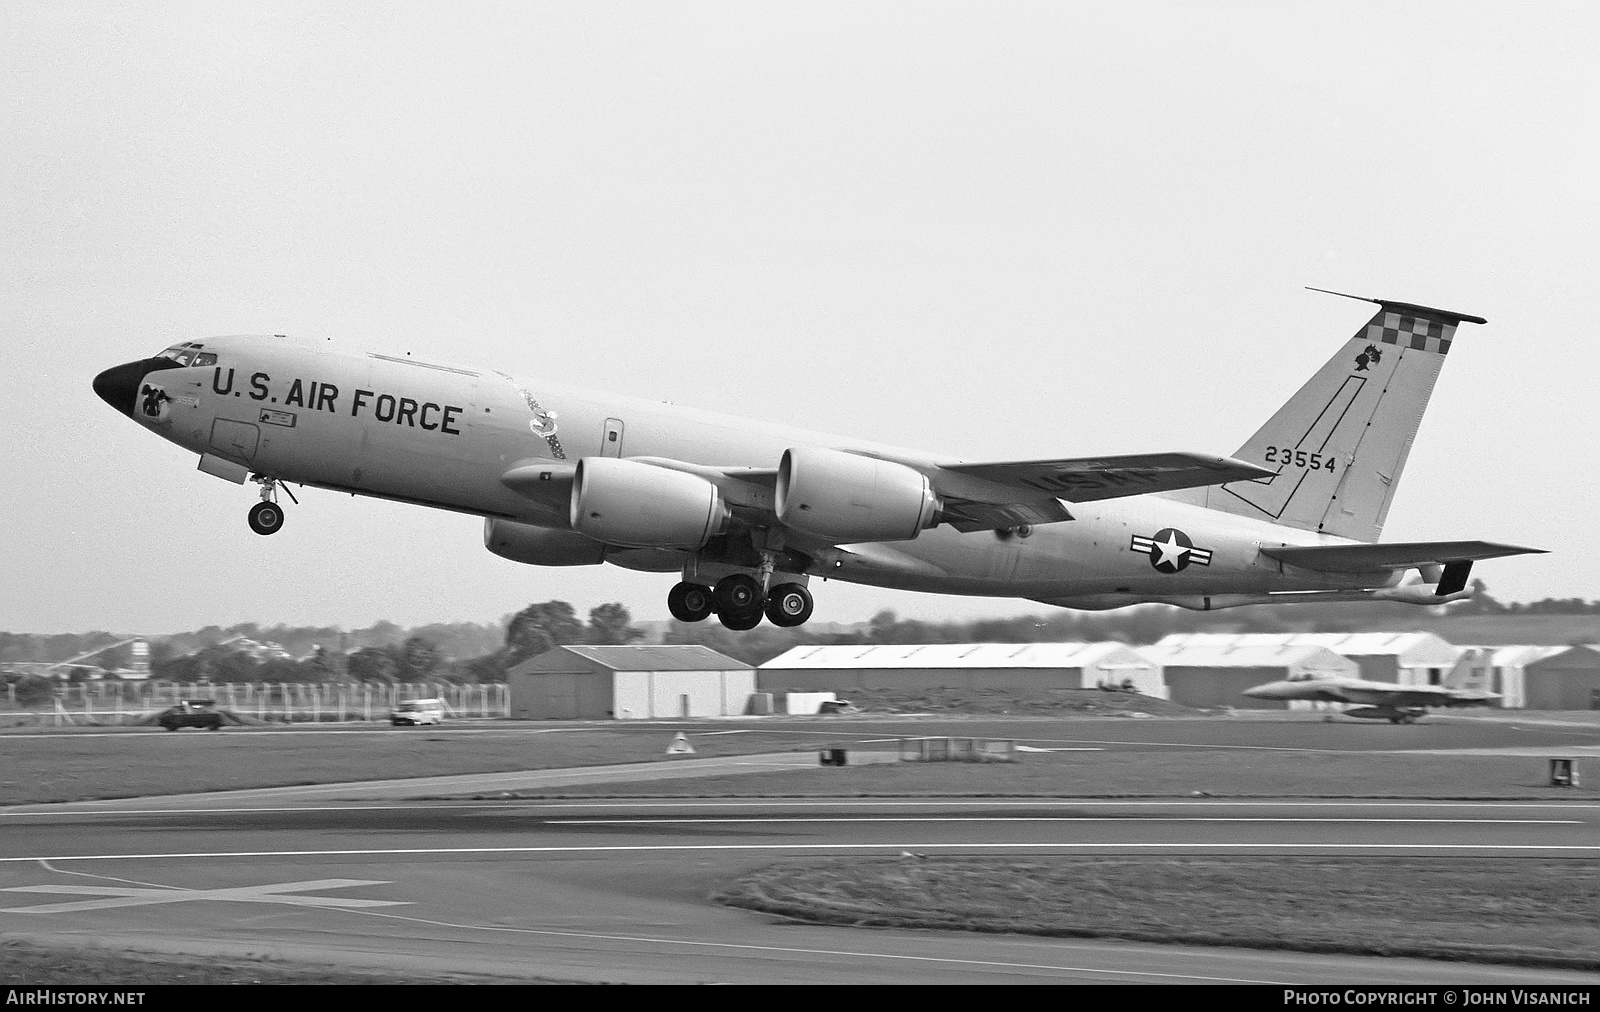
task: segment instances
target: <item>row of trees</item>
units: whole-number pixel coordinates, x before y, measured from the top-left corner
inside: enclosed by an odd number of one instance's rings
[[[485,652],[453,656],[422,630],[396,642],[366,646],[346,653],[318,645],[310,658],[298,661],[275,659],[260,661],[226,643],[208,645],[186,654],[175,654],[171,643],[152,644],[152,676],[164,680],[191,682],[301,682],[305,681],[412,682],[435,680],[475,683],[502,680],[509,668],[552,647],[571,643],[624,644],[643,637],[625,606],[618,603],[603,604],[591,610],[586,624],[567,601],[550,601],[530,605],[506,620],[495,642]]]
[[[151,641],[150,660],[154,678],[190,682],[329,681],[410,682],[440,679],[462,682],[499,681],[509,668],[551,647],[575,643],[626,644],[643,638],[626,608],[618,602],[598,605],[583,620],[568,601],[534,603],[497,623],[438,624],[408,630],[386,621],[352,633],[333,628],[238,625],[225,629],[214,627]],[[904,619],[885,609],[863,625],[841,630],[816,624],[788,630],[767,625],[735,634],[714,621],[691,624],[672,622],[664,636],[667,643],[698,643],[753,664],[763,663],[797,644],[981,642],[1035,642],[1115,639],[1137,644],[1153,642],[1171,632],[1214,631],[1244,632],[1355,631],[1379,628],[1427,628],[1435,612],[1406,605],[1376,602],[1368,604],[1257,606],[1206,614],[1153,605],[1099,613],[1062,610],[1010,618],[941,623]],[[119,640],[109,632],[47,637],[0,632],[0,660],[61,660]],[[1600,615],[1600,603],[1576,599],[1504,604],[1490,595],[1481,581],[1474,581],[1477,597],[1448,607],[1447,615]],[[278,643],[307,660],[258,660],[224,641],[239,637]],[[126,645],[105,651],[90,662],[111,668],[128,662]]]

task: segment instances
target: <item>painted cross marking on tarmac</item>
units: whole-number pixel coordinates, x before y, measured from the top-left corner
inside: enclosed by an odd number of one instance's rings
[[[136,888],[113,886],[43,885],[5,888],[0,891],[98,897],[103,898],[3,909],[3,913],[64,913],[90,910],[196,901],[271,903],[331,909],[349,909],[409,904],[404,901],[391,901],[295,894],[332,889],[391,884],[383,881],[345,879],[324,879],[301,882],[211,889],[192,889],[181,887]]]

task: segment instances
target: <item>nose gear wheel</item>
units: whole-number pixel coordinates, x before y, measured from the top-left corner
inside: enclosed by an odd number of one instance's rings
[[[264,501],[258,503],[249,510],[248,517],[248,522],[251,529],[259,535],[270,535],[281,529],[285,515],[277,502]]]
[[[278,502],[276,493],[280,488],[298,506],[298,500],[287,486],[273,477],[254,473],[250,479],[261,485],[261,501],[251,508],[248,514],[248,522],[252,531],[262,536],[274,534],[282,527],[285,514]]]

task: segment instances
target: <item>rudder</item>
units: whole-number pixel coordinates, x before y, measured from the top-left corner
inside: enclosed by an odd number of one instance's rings
[[[1207,489],[1204,504],[1213,509],[1367,542],[1378,540],[1412,443],[1441,367],[1461,322],[1486,323],[1482,318],[1412,304],[1363,298],[1380,306],[1379,311],[1232,456],[1276,470],[1274,476]]]

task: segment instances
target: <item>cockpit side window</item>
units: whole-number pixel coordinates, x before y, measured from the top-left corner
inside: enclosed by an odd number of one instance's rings
[[[197,367],[214,366],[217,360],[217,355],[214,353],[197,353],[194,360],[193,365]]]

